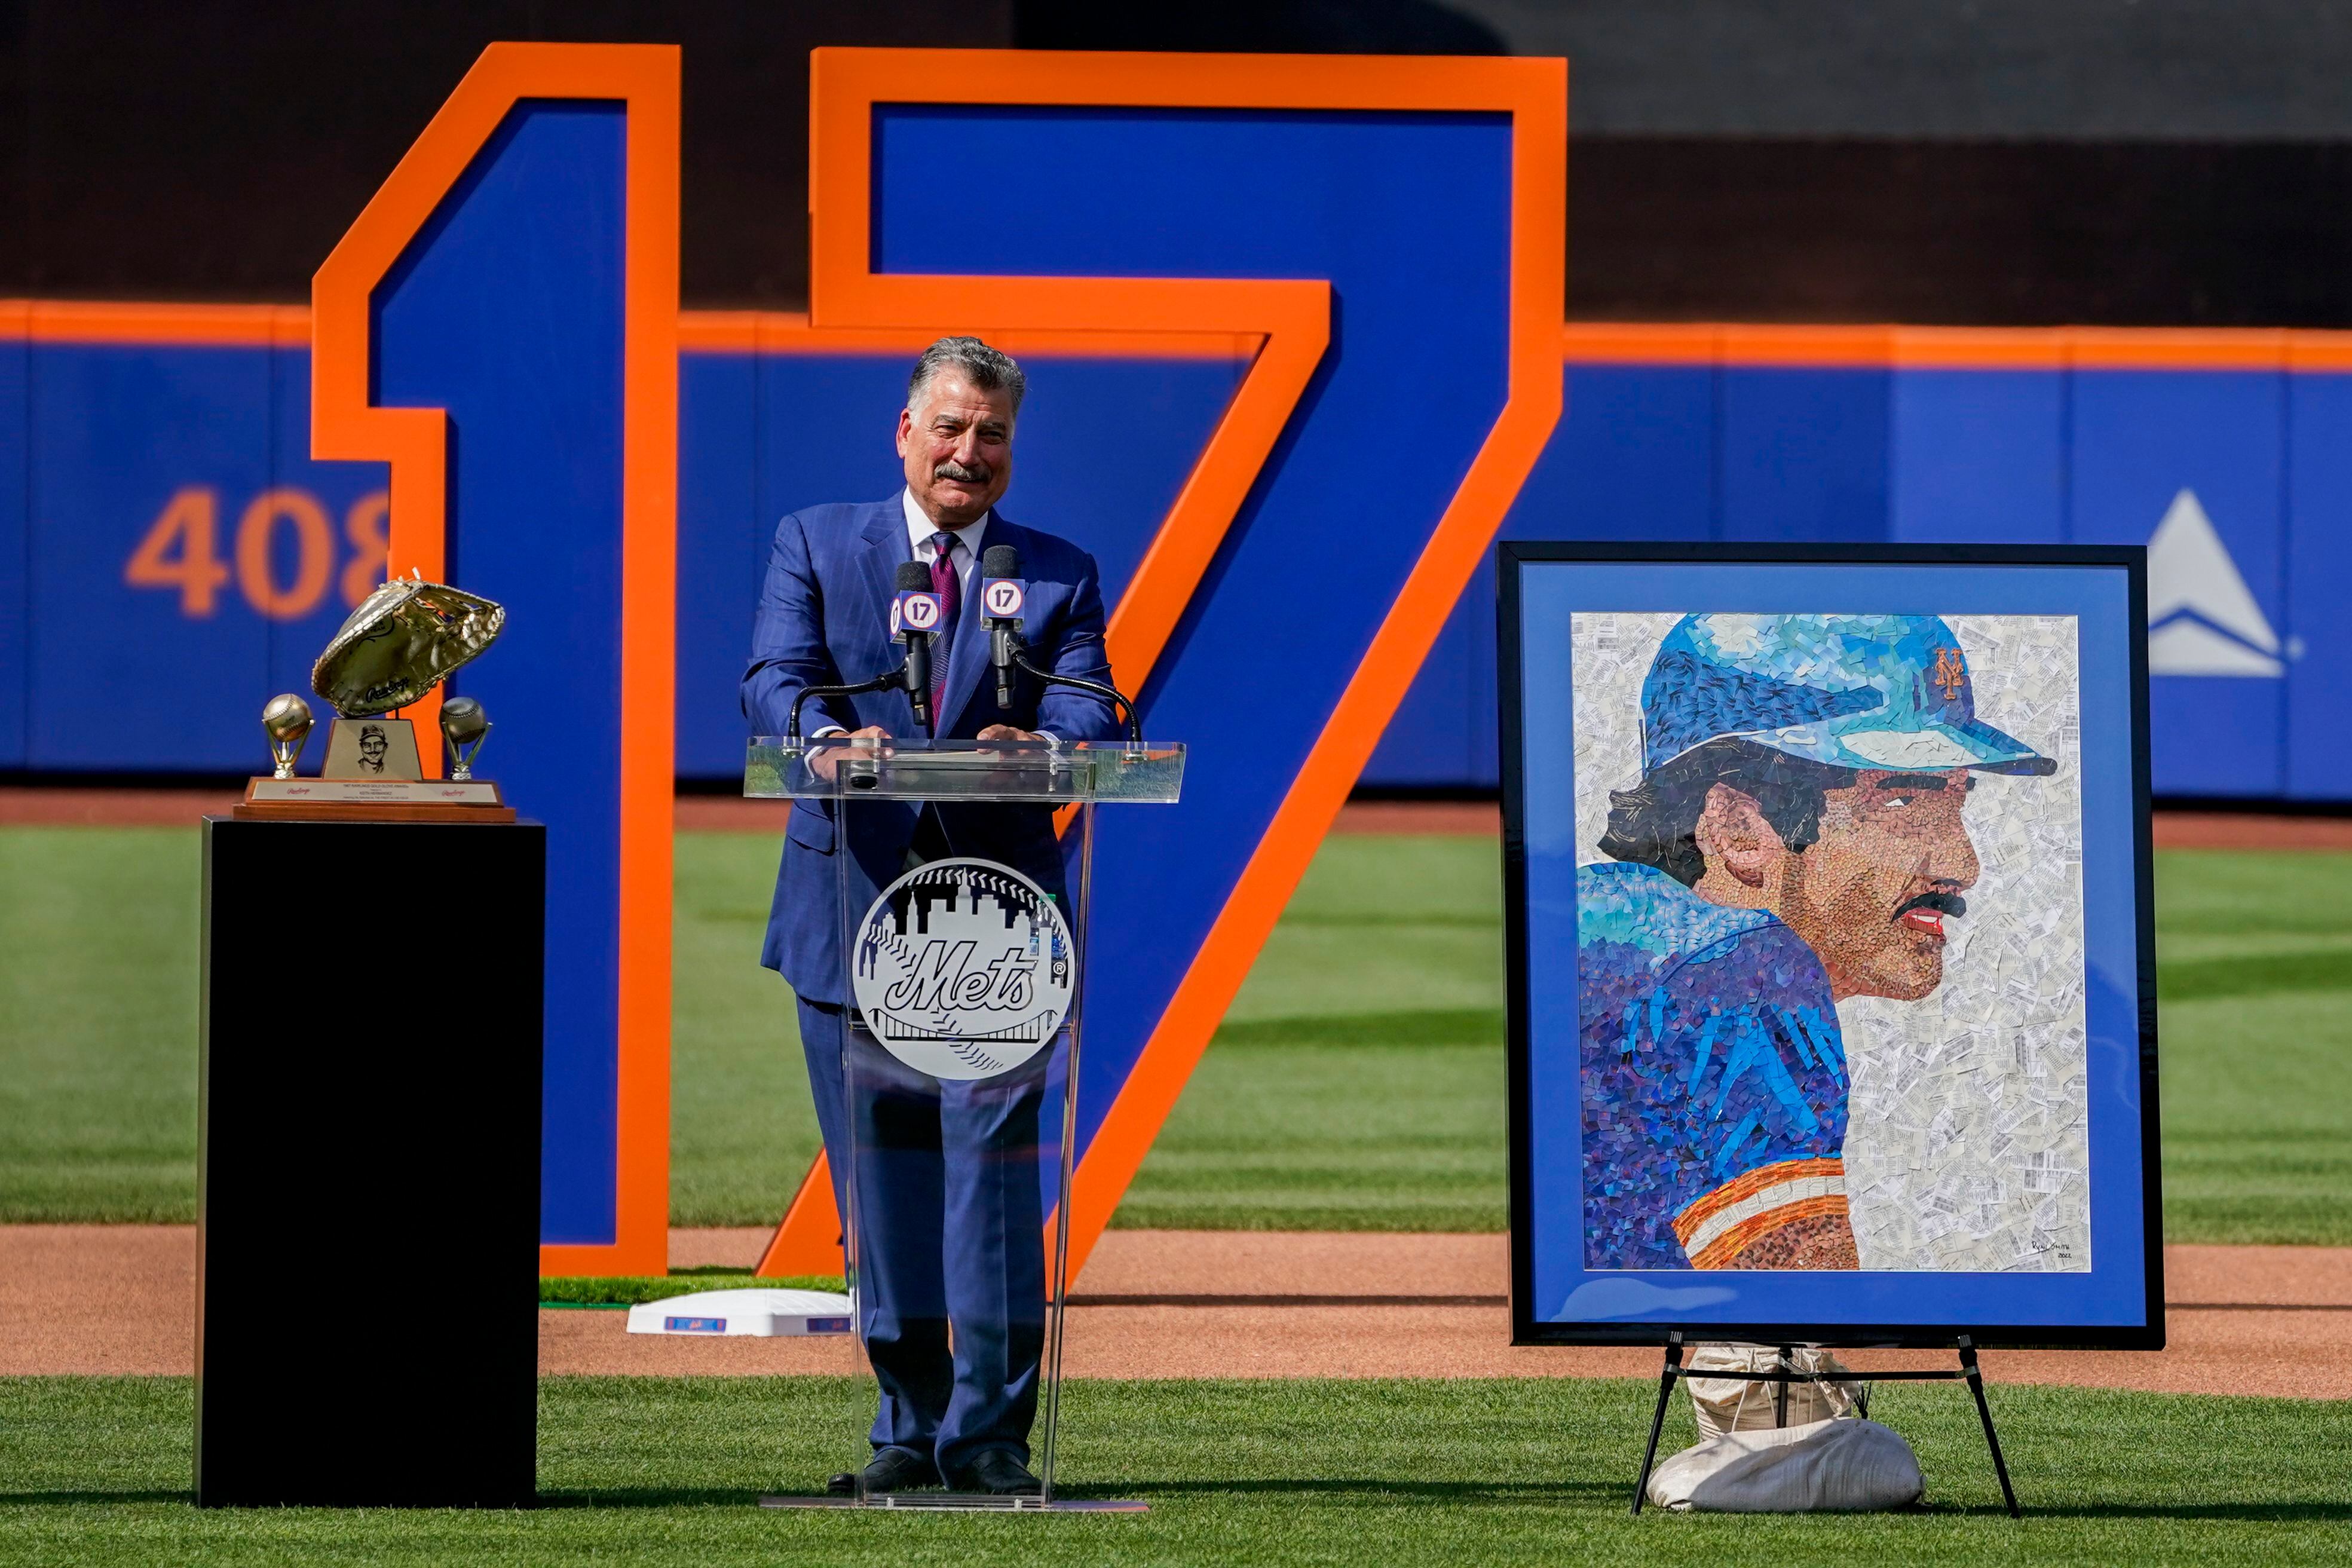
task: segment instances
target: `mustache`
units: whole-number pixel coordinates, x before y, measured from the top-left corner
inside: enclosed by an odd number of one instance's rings
[[[1967,910],[1966,900],[1958,893],[1933,890],[1914,896],[1897,907],[1894,919],[1914,909],[1927,909],[1956,917],[1964,916]]]
[[[951,458],[934,466],[934,478],[970,483],[985,483],[992,478],[992,468],[983,463],[967,467]]]

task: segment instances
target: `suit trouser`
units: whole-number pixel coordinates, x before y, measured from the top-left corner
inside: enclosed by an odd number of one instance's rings
[[[881,1393],[871,1443],[929,1456],[950,1477],[986,1448],[1004,1448],[1025,1462],[1037,1399],[1045,1291],[1038,1132],[1048,1051],[1011,1074],[973,1083],[934,1079],[897,1061],[862,1032],[850,1037],[849,1070],[845,1074],[843,1008],[801,1000],[800,1031],[841,1213],[856,1215],[858,1299],[864,1338]]]

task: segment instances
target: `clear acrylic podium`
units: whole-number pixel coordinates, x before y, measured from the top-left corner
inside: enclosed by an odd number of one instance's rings
[[[884,1388],[881,1438],[909,1402],[894,1389],[940,1403],[940,1385],[915,1386],[952,1356],[940,1459],[952,1472],[970,1450],[1026,1441],[1041,1494],[1017,1498],[965,1490],[898,1491],[843,1499],[770,1499],[771,1504],[1080,1510],[1141,1507],[1056,1497],[1057,1430],[1093,819],[1097,804],[1174,804],[1186,760],[1181,745],[907,740],[857,741],[837,735],[795,747],[774,736],[753,739],[746,760],[746,795],[824,803],[834,816],[846,1001],[841,1068],[849,1162],[835,1173],[859,1356]],[[914,846],[883,866],[877,845],[905,841],[911,827]]]

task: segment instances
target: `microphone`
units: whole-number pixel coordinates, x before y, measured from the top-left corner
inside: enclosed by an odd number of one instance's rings
[[[1129,756],[1139,756],[1143,751],[1139,716],[1131,700],[1107,684],[1059,674],[1039,667],[1029,659],[1021,620],[1025,599],[1017,549],[1008,545],[993,545],[982,553],[982,605],[990,635],[991,658],[996,673],[997,703],[1001,710],[1012,707],[1012,671],[1017,668],[1045,686],[1063,686],[1088,691],[1111,701],[1115,718],[1120,706],[1126,709]]]
[[[981,602],[989,636],[991,662],[994,669],[996,703],[1001,711],[1013,707],[1013,680],[1016,646],[1020,643],[1024,591],[1021,582],[1019,554],[1013,546],[1000,544],[988,547],[982,553]]]
[[[932,721],[929,711],[932,637],[943,618],[943,606],[938,595],[931,592],[931,575],[927,566],[910,560],[898,564],[895,583],[898,591],[891,610],[893,638],[903,642],[907,651],[902,673],[918,721],[929,728]]]

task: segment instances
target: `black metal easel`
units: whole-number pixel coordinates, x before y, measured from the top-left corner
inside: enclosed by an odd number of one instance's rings
[[[1795,1369],[1791,1363],[1792,1346],[1778,1346],[1776,1373],[1748,1373],[1710,1370],[1696,1372],[1683,1366],[1684,1335],[1675,1331],[1668,1336],[1656,1406],[1631,1510],[1636,1517],[1642,1511],[1672,1390],[1677,1379],[1697,1376],[1776,1384],[1776,1426],[1785,1426],[1789,1384],[1859,1381],[1864,1386],[1858,1403],[1862,1415],[1868,1417],[1868,1384],[1876,1381],[1966,1381],[1970,1387],[2009,1513],[2013,1518],[2021,1517],[1986,1397],[1977,1353],[1970,1335],[1958,1336],[1958,1370],[1916,1370],[1862,1373],[1848,1380]]]

